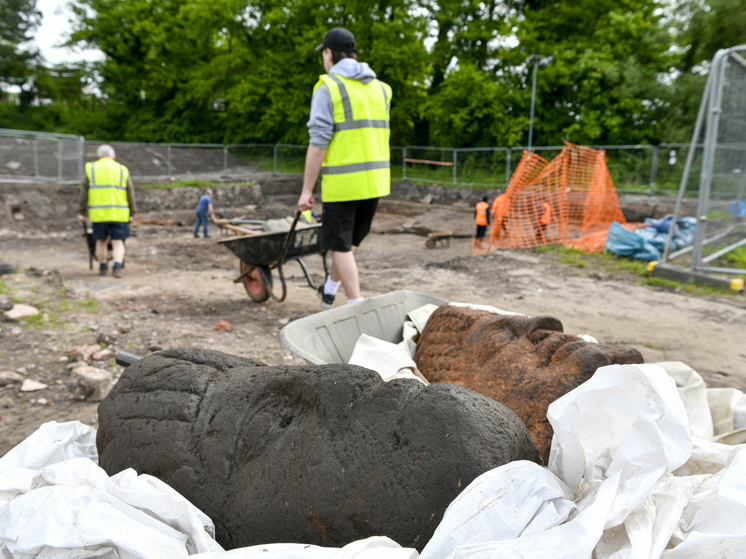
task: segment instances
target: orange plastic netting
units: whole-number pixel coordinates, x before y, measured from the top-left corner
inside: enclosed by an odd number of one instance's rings
[[[523,156],[513,175],[506,191],[492,203],[492,222],[486,239],[472,239],[472,255],[487,254],[499,248],[527,248],[550,244],[559,244],[590,252],[603,252],[608,230],[612,222],[626,223],[606,162],[605,151],[579,146],[566,142],[562,152],[550,162],[535,153],[524,151]]]

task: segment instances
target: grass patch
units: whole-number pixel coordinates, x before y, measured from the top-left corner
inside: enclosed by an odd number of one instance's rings
[[[586,255],[577,251],[572,251],[560,255],[559,262],[575,267],[580,268],[587,268],[589,265]]]
[[[64,327],[67,322],[60,317],[57,310],[46,304],[36,301],[34,305],[39,309],[39,314],[22,319],[24,326],[34,329],[55,329]]]
[[[91,296],[90,292],[87,293],[87,298],[76,302],[77,307],[83,309],[87,312],[91,314],[97,314],[99,311],[99,303],[97,299]]]
[[[733,268],[746,269],[746,246],[741,246],[726,254],[722,258],[723,264],[727,267]]]
[[[166,189],[182,187],[198,187],[207,188],[216,186],[215,182],[201,179],[183,179],[185,180],[171,181],[164,183],[157,183],[138,185],[139,188],[148,189]]]
[[[579,269],[576,275],[582,275],[601,274],[611,276],[633,276],[638,284],[669,291],[683,292],[697,296],[738,296],[734,291],[688,282],[684,283],[651,276],[647,269],[647,262],[617,256],[608,252],[598,253],[589,253],[556,245],[545,245],[533,249],[537,252],[554,255],[558,262]],[[733,260],[746,268],[746,247],[739,253],[733,252]]]
[[[254,186],[256,183],[244,181],[225,183],[218,183],[211,181],[199,179],[184,179],[184,180],[162,183],[157,183],[138,185],[138,188],[147,189],[169,189],[185,187],[214,188],[219,188],[223,186]]]
[[[666,349],[663,346],[649,342],[645,342],[643,345],[644,347],[657,350],[662,350]]]
[[[16,291],[11,287],[7,286],[4,282],[4,281],[0,280],[0,295],[11,295]]]
[[[595,255],[603,264],[607,270],[616,271],[625,271],[633,274],[642,276],[647,274],[647,263],[642,261],[622,257],[606,252]]]
[[[670,289],[676,289],[682,286],[681,283],[666,279],[662,278],[652,277],[648,277],[645,283],[650,286],[667,288]]]

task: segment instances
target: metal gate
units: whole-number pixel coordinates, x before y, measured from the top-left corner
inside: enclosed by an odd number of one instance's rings
[[[746,185],[746,44],[718,51],[713,60],[700,107],[673,215],[673,224],[679,218],[684,198],[696,194],[698,200],[694,241],[690,247],[671,252],[675,227],[670,228],[662,261],[678,259],[680,263],[694,271],[744,275],[746,271],[733,251],[746,244],[746,210],[744,206],[744,189]]]

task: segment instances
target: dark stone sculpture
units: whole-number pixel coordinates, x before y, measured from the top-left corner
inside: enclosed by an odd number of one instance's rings
[[[351,365],[299,366],[269,366],[210,350],[183,350],[157,352],[129,367],[99,409],[98,447],[100,464],[110,475],[129,467],[164,480],[212,518],[218,540],[226,549],[275,542],[296,542],[338,547],[359,539],[377,535],[389,536],[401,545],[422,549],[434,532],[447,506],[470,482],[485,471],[521,458],[539,463],[539,453],[521,420],[505,406],[463,387],[446,384],[426,386],[416,381],[400,380],[384,383],[375,372]]]
[[[614,364],[643,363],[640,352],[630,347],[603,345],[587,342],[576,336],[563,333],[561,321],[549,316],[530,317],[497,315],[489,312],[462,307],[443,305],[432,314],[418,342],[415,362],[422,373],[431,383],[446,382],[470,388],[508,406],[523,420],[537,445],[544,461],[548,462],[553,431],[546,417],[548,405],[589,379],[599,367]]]

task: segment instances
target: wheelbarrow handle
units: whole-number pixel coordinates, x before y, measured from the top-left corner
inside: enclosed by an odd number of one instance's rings
[[[287,254],[294,236],[295,229],[301,215],[301,210],[296,211],[294,219],[286,238],[278,260],[278,267],[277,265],[278,273],[282,286],[282,295],[278,298],[272,292],[271,294],[273,298],[280,302],[284,301],[287,293],[286,283],[282,269],[282,265],[285,260]]]

